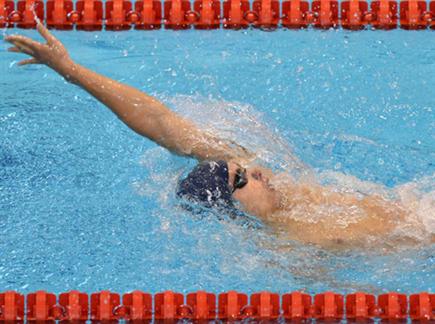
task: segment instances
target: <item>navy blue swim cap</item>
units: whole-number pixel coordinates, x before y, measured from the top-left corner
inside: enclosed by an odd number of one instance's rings
[[[223,161],[206,161],[199,164],[190,172],[186,178],[181,181],[178,186],[177,195],[190,201],[199,202],[206,207],[225,206],[231,206],[233,205],[231,196],[232,192],[228,183],[229,175],[227,162]]]

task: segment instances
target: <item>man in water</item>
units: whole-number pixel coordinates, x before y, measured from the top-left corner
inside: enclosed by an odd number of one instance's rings
[[[393,246],[400,242],[416,242],[416,240],[399,232],[398,228],[411,212],[398,201],[385,199],[378,195],[365,195],[339,192],[334,188],[311,182],[282,181],[282,175],[274,175],[272,170],[251,164],[254,155],[238,145],[201,130],[190,121],[179,116],[158,100],[136,89],[96,73],[74,62],[61,42],[57,39],[38,21],[37,29],[47,42],[43,44],[26,37],[18,35],[8,36],[4,39],[14,45],[8,51],[23,53],[33,57],[19,62],[19,65],[36,64],[45,64],[61,75],[68,81],[81,87],[113,111],[128,127],[174,153],[195,158],[200,162],[186,178],[180,181],[177,191],[178,196],[208,207],[225,207],[238,208],[257,217],[264,223],[286,238],[330,248],[337,247],[358,247],[383,244]],[[430,240],[430,233],[423,234]]]

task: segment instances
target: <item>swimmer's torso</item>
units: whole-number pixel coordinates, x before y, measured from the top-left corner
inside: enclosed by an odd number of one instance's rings
[[[282,196],[282,205],[280,209],[269,215],[265,221],[271,225],[279,234],[298,241],[320,245],[326,247],[350,247],[371,245],[375,243],[386,242],[385,238],[393,233],[398,224],[405,218],[406,211],[398,205],[375,196],[359,197],[352,194],[336,192],[331,188],[310,184],[302,184],[285,189],[281,188]]]
[[[239,195],[245,210],[257,216],[279,236],[285,239],[314,244],[327,248],[350,248],[375,246],[388,249],[400,245],[416,244],[419,240],[402,230],[411,224],[407,221],[411,211],[398,201],[384,198],[380,195],[366,195],[340,191],[334,187],[321,185],[312,181],[303,183],[294,181],[284,174],[272,175],[269,170],[259,167],[250,167],[255,183],[246,192],[246,197],[259,196],[252,200],[244,200],[243,192]],[[415,228],[409,230],[423,232],[419,224],[412,224]],[[260,204],[259,199],[266,202]],[[259,172],[264,174],[258,176]]]

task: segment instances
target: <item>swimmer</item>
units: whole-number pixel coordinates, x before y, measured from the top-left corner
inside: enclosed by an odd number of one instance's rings
[[[179,182],[177,193],[179,197],[211,207],[225,207],[238,208],[257,217],[279,235],[288,239],[316,245],[325,248],[348,248],[378,246],[381,242],[393,247],[399,243],[414,244],[420,241],[414,238],[397,234],[398,227],[410,213],[409,209],[398,200],[384,198],[380,195],[366,195],[348,192],[341,192],[332,186],[327,186],[311,181],[296,181],[281,174],[274,174],[271,170],[254,164],[255,154],[234,143],[215,136],[198,128],[194,123],[178,115],[155,98],[131,87],[94,72],[73,61],[62,43],[57,39],[38,21],[37,29],[46,41],[45,45],[21,35],[6,36],[5,40],[13,45],[8,51],[31,55],[17,65],[45,64],[62,76],[69,82],[81,87],[114,112],[132,130],[176,154],[197,159],[199,163],[187,177]],[[424,240],[433,241],[429,233]]]

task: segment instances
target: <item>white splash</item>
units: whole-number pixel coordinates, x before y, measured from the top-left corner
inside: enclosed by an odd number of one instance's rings
[[[201,128],[217,135],[222,138],[236,142],[256,154],[259,163],[264,164],[276,170],[286,171],[297,177],[306,176],[310,173],[310,169],[299,159],[295,155],[291,146],[287,141],[278,134],[271,125],[267,125],[264,121],[264,116],[260,113],[251,105],[237,102],[232,102],[198,96],[187,96],[179,95],[171,98],[163,98],[174,110],[183,116],[193,121]]]
[[[163,99],[171,108],[182,116],[191,120],[201,128],[222,138],[233,141],[256,153],[258,163],[270,167],[275,171],[287,173],[279,177],[283,182],[287,179],[298,179],[306,182],[323,183],[333,187],[334,191],[362,197],[369,195],[377,195],[389,200],[400,201],[404,207],[410,211],[409,216],[403,224],[399,224],[396,235],[412,237],[422,241],[428,238],[429,233],[435,233],[435,191],[433,187],[435,176],[419,180],[397,188],[393,190],[381,184],[361,180],[354,176],[330,170],[320,171],[315,171],[302,163],[293,153],[292,145],[276,131],[272,125],[264,120],[264,116],[251,105],[197,96],[187,96],[180,95]],[[160,202],[168,203],[181,174],[190,167],[171,162],[171,154],[160,147],[146,151],[141,162],[150,172],[150,177],[143,182],[134,183],[139,194],[157,196]],[[318,210],[319,217],[341,215],[337,220],[337,225],[345,228],[350,224],[355,223],[362,214],[356,209],[350,211],[345,218],[340,206],[330,205]],[[348,137],[348,139],[364,142],[371,145],[378,144],[360,137]],[[300,213],[308,221],[316,221],[315,215],[310,219],[308,215]],[[153,173],[152,170],[161,169],[162,164],[168,167],[161,172]]]

